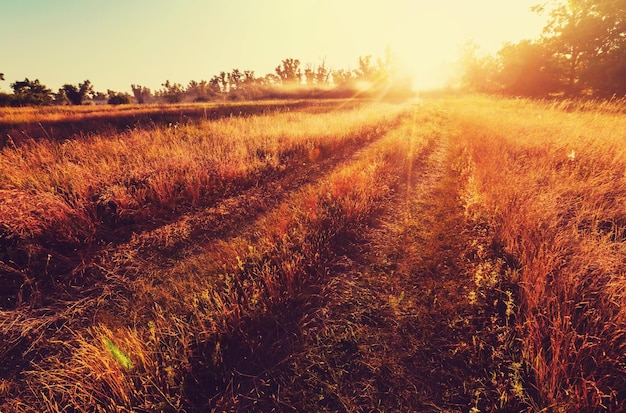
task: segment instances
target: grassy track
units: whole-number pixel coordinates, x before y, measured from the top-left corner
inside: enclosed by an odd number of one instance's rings
[[[428,147],[399,170],[402,179],[392,199],[373,225],[357,239],[337,251],[329,282],[322,288],[320,304],[313,319],[304,332],[304,346],[291,362],[294,369],[284,386],[298,391],[292,405],[294,411],[456,411],[517,411],[527,406],[522,391],[515,393],[521,377],[512,375],[509,368],[519,361],[520,353],[514,343],[513,316],[506,313],[506,302],[514,299],[506,293],[505,277],[500,277],[489,285],[473,285],[473,275],[477,268],[497,268],[504,273],[511,268],[502,261],[503,251],[490,249],[490,236],[476,223],[466,220],[459,198],[464,179],[457,168],[460,152],[450,131],[443,130],[441,121],[429,119],[430,125],[417,125],[413,132],[419,135],[432,130]],[[478,291],[480,298],[472,297]]]

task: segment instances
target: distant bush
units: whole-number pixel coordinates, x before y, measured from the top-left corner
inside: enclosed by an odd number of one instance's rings
[[[129,104],[130,103],[130,99],[129,95],[119,92],[121,93],[115,93],[110,95],[108,100],[107,103],[113,105]]]
[[[86,80],[82,83],[78,84],[78,86],[70,84],[66,84],[61,88],[59,90],[58,95],[64,97],[73,105],[80,105],[84,103],[85,99],[89,96],[93,96],[94,94],[93,86],[89,80]]]
[[[161,97],[168,103],[178,103],[182,101],[184,96],[184,89],[180,83],[172,83],[168,80],[163,84],[161,85],[165,88],[157,92],[157,95]]]
[[[4,107],[12,105],[11,104],[13,99],[11,94],[3,93],[0,92],[0,107]]]

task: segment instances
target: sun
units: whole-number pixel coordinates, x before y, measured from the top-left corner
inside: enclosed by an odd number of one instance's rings
[[[429,45],[410,44],[406,44],[402,42],[396,42],[396,44],[389,44],[387,52],[391,54],[394,76],[398,78],[410,78],[413,91],[419,91],[441,89],[448,85],[451,81],[453,77],[456,58],[454,45],[448,49],[433,47]]]
[[[441,56],[439,60],[435,59],[432,55],[428,55],[411,50],[397,54],[396,73],[398,77],[406,77],[410,78],[412,89],[417,92],[427,90],[441,89],[448,85],[453,77],[454,57]]]
[[[459,39],[460,33],[449,27],[450,22],[443,19],[441,15],[426,16],[422,15],[417,22],[408,20],[406,22],[396,21],[397,25],[390,25],[386,33],[389,40],[389,47],[392,51],[398,67],[401,72],[411,76],[414,91],[436,89],[444,87],[448,83],[452,73],[452,67],[457,59],[460,43]]]
[[[531,11],[532,0],[521,0],[515,4],[496,0],[478,0],[474,2],[466,2],[455,0],[442,0],[435,4],[404,0],[392,0],[396,11],[390,12],[387,19],[380,19],[379,28],[371,35],[384,38],[399,60],[403,70],[409,73],[413,81],[413,90],[426,90],[442,88],[454,82],[458,68],[459,55],[463,45],[470,41],[478,45],[484,54],[495,54],[507,42],[517,42],[525,38],[537,38],[545,24],[546,16],[541,16]]]

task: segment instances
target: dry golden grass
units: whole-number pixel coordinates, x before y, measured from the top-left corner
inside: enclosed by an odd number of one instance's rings
[[[118,107],[94,106],[76,106],[66,107],[62,106],[35,108],[0,109],[0,147],[18,147],[34,141],[49,140],[63,141],[69,139],[83,138],[87,136],[113,136],[129,130],[141,128],[152,128],[164,125],[175,126],[187,124],[196,124],[202,121],[236,117],[244,117],[297,110],[310,113],[322,113],[337,109],[360,106],[363,102],[356,100],[277,100],[257,102],[203,103],[166,105],[125,105]]]
[[[616,102],[606,104],[537,102],[459,96],[418,106],[354,103],[330,112],[324,107],[176,125],[59,142],[44,140],[0,151],[0,281],[5,287],[0,315],[0,409],[19,412],[106,411],[396,411],[623,411],[626,398],[626,291],[624,280],[626,225],[626,123]]]
[[[591,99],[578,100],[574,99],[565,99],[555,100],[549,103],[550,108],[570,112],[582,112],[580,111],[593,112],[607,114],[622,114],[626,112],[626,99],[613,97],[614,98],[601,100]]]
[[[388,196],[407,153],[418,151],[424,146],[411,141],[418,136],[407,138],[409,125],[389,133],[363,151],[353,163],[340,167],[318,183],[309,185],[296,192],[272,213],[260,218],[252,228],[235,237],[206,245],[204,252],[182,259],[172,268],[146,266],[130,274],[116,273],[113,261],[108,283],[118,297],[100,303],[99,314],[113,314],[85,331],[70,331],[56,347],[59,356],[48,357],[29,372],[29,387],[43,390],[42,394],[32,394],[31,407],[16,403],[14,407],[27,411],[43,406],[50,411],[96,405],[107,406],[114,411],[147,410],[197,408],[210,404],[218,408],[251,408],[254,390],[239,382],[234,397],[229,389],[232,369],[256,376],[261,358],[277,356],[251,346],[261,345],[246,331],[261,320],[282,316],[282,312],[305,305],[312,287],[323,282],[326,276],[325,265],[332,255],[331,250],[368,222]],[[205,129],[227,128],[234,140],[244,127],[252,143],[255,131],[276,136],[267,143],[273,145],[280,139],[325,151],[325,140],[340,146],[341,140],[362,135],[374,121],[379,129],[384,122],[380,105],[374,114],[367,109],[362,113],[335,114],[333,120],[341,125],[329,125],[330,118],[323,116],[311,119],[301,114],[286,114],[281,118],[226,121],[205,125]],[[222,156],[245,156],[246,142],[238,141],[231,151],[224,151]],[[306,137],[307,131],[317,131],[315,137]],[[284,131],[285,125],[291,125],[290,134]],[[289,145],[283,142],[277,148],[283,149]]]
[[[3,150],[0,159],[0,184],[3,189],[38,194],[53,194],[71,204],[83,205],[93,203],[92,199],[114,202],[127,213],[132,213],[147,204],[154,203],[173,210],[179,202],[199,203],[202,195],[210,197],[217,190],[236,184],[238,180],[256,178],[250,175],[262,175],[265,171],[283,168],[293,153],[308,154],[315,150],[318,156],[325,151],[332,151],[345,140],[363,138],[374,133],[380,122],[393,121],[399,110],[389,107],[313,115],[299,112],[238,119],[223,119],[198,125],[170,127],[146,131],[133,131],[111,138],[94,137],[84,140],[73,140],[62,143],[43,141],[21,148]]]
[[[397,122],[403,108],[392,105],[356,108],[352,106],[331,113],[306,110],[242,118],[228,118],[191,125],[180,125],[132,131],[110,137],[97,136],[63,142],[45,140],[14,148],[4,148],[0,154],[0,227],[12,251],[23,251],[9,256],[12,265],[18,272],[28,266],[36,273],[45,271],[49,263],[62,265],[71,277],[86,259],[80,251],[91,254],[94,246],[107,242],[118,242],[127,238],[130,232],[164,223],[190,210],[205,207],[221,199],[285,174],[302,163],[321,161],[348,146],[374,139]]]
[[[61,121],[65,120],[74,121],[86,118],[108,118],[119,116],[136,115],[150,113],[184,113],[189,110],[221,108],[223,103],[216,102],[214,103],[190,103],[168,104],[146,104],[140,105],[136,104],[122,105],[87,105],[24,107],[15,108],[5,107],[0,109],[0,125],[9,124],[24,124],[40,122]],[[275,104],[285,103],[285,101],[264,101],[257,103],[228,104],[232,107],[257,106],[263,108],[270,107]]]
[[[12,400],[7,406],[18,411],[83,409],[96,405],[115,411],[174,409],[209,403],[202,395],[206,390],[226,404],[242,402],[227,397],[228,375],[222,353],[245,353],[245,349],[232,349],[247,325],[285,308],[324,276],[323,264],[331,244],[369,219],[389,190],[395,163],[408,148],[396,134],[368,148],[356,164],[347,165],[320,183],[302,188],[273,213],[261,218],[247,235],[210,243],[204,253],[195,252],[171,268],[144,261],[134,239],[83,268],[87,276],[100,276],[89,296],[80,305],[81,313],[68,316],[61,309],[66,304],[51,297],[50,285],[43,281],[30,300],[16,303],[18,309],[1,313],[7,319],[28,304],[36,309],[43,301],[52,305],[53,321],[67,327],[25,349],[30,340],[26,317],[19,325],[2,324],[3,329],[16,336],[9,347],[34,357],[24,386],[34,390],[29,397],[17,397],[9,380],[5,383]],[[293,170],[334,157],[334,152],[352,151],[376,141],[400,124],[407,107],[379,104],[325,113],[296,112],[208,122],[199,125],[130,132],[113,138],[96,137],[62,143],[43,141],[2,151],[2,186],[11,197],[3,198],[2,228],[18,247],[41,248],[42,241],[51,244],[43,249],[51,262],[57,258],[53,246],[63,242],[85,245],[97,244],[101,217],[96,214],[103,198],[120,217],[111,227],[123,225],[125,216],[141,214],[142,219],[167,223],[149,234],[154,240],[143,242],[165,247],[190,234],[183,217],[175,227],[168,224],[166,217],[192,212],[250,186],[261,185]],[[11,270],[36,282],[36,265],[29,260],[24,268]]]
[[[475,98],[448,103],[468,153],[466,206],[469,214],[486,215],[497,230],[499,239],[520,262],[521,311],[524,360],[532,373],[531,393],[536,393],[539,406],[550,411],[620,411],[624,408],[626,373],[623,368],[626,326],[624,316],[624,227],[626,215],[626,147],[623,142],[626,129],[626,118],[603,109],[569,112],[532,102]]]

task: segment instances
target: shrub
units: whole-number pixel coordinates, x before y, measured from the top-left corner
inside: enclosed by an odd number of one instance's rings
[[[12,95],[5,93],[0,93],[0,107],[6,107],[11,105],[13,98],[12,100]]]
[[[109,96],[107,103],[113,105],[129,104],[130,103],[130,99],[128,95],[120,92],[121,93],[116,93]]]

